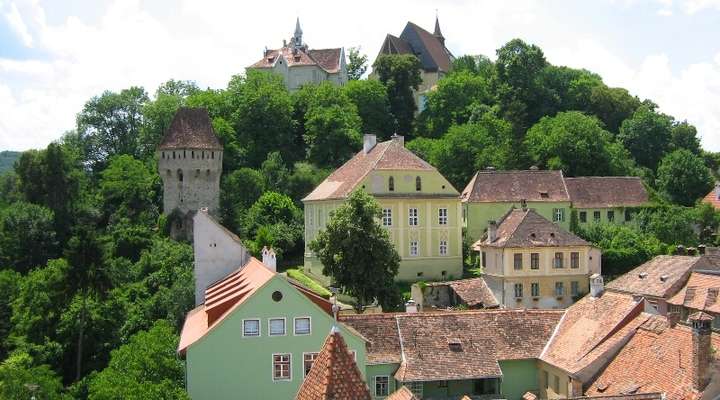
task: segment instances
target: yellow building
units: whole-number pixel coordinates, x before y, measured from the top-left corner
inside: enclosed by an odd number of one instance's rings
[[[309,244],[330,220],[332,211],[339,207],[355,189],[362,189],[376,198],[382,209],[382,217],[379,222],[387,229],[401,259],[399,271],[396,279],[405,281],[458,279],[462,274],[462,241],[461,212],[458,191],[432,166],[405,148],[403,137],[395,135],[391,140],[376,144],[376,135],[365,135],[363,149],[328,177],[303,200],[305,217],[305,268],[316,275],[322,275],[322,265],[309,248]]]
[[[472,248],[481,254],[480,260],[486,282],[501,305],[508,308],[565,308],[588,292],[590,275],[600,272],[601,252],[589,243],[546,219],[532,209],[512,209],[498,222],[490,223],[486,237],[475,243]]]

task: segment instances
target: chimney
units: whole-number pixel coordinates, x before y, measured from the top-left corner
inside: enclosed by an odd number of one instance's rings
[[[262,250],[262,263],[269,269],[274,272],[277,272],[276,261],[276,255],[273,249],[268,247],[264,246]]]
[[[412,299],[405,303],[405,307],[406,313],[417,313],[418,311],[417,305],[414,300],[412,300]]]
[[[487,229],[488,235],[488,242],[492,243],[493,242],[497,239],[497,225],[496,221],[492,220],[494,221],[489,221],[489,224]]]
[[[530,170],[533,171],[538,171],[539,169],[540,168],[536,165],[534,165],[530,167]]]
[[[720,183],[716,183],[715,190],[716,197],[719,201],[720,199]]]
[[[676,255],[685,255],[686,252],[685,247],[686,246],[681,245],[677,245],[676,250]]]
[[[366,155],[367,154],[375,147],[376,143],[376,135],[372,134],[365,134],[363,138],[363,151]]]
[[[391,138],[392,140],[398,142],[400,145],[404,147],[404,136],[399,135],[396,133],[391,136]]]
[[[709,382],[712,353],[711,336],[711,325],[713,317],[705,312],[700,311],[690,315],[689,320],[692,327],[692,366],[693,372],[692,377],[693,389],[701,391],[706,387]]]
[[[604,291],[604,282],[603,278],[600,274],[596,273],[590,276],[590,293],[593,298],[599,298]]]
[[[702,244],[700,245],[699,245],[697,249],[698,249],[698,253],[701,255],[705,255],[706,253],[706,245]]]
[[[680,312],[674,311],[670,312],[668,312],[666,316],[670,327],[672,328],[676,326],[680,319]]]

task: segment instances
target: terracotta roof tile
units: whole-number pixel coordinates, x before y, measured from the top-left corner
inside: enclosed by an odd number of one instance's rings
[[[403,385],[397,390],[388,396],[385,400],[419,400],[407,387]]]
[[[648,202],[648,194],[640,177],[577,177],[575,178],[566,178],[565,180],[573,207],[580,208],[632,207],[642,206]]]
[[[340,62],[342,54],[342,48],[332,48],[330,49],[314,49],[308,51],[309,56],[322,68],[329,73],[337,73],[340,69],[341,64]]]
[[[477,250],[484,246],[501,247],[547,247],[570,246],[590,246],[588,242],[570,232],[566,231],[556,224],[549,221],[533,210],[511,209],[499,223],[496,233],[496,238],[492,241],[487,238],[478,241],[472,246]]]
[[[465,279],[450,281],[429,282],[426,286],[450,286],[453,290],[462,301],[464,303],[471,307],[476,307],[481,306],[485,308],[492,308],[500,305],[483,278],[470,278]]]
[[[342,315],[339,316],[340,321],[359,332],[364,337],[370,342],[367,345],[367,364],[376,364],[401,363],[401,351],[396,319],[394,313],[384,313],[382,314]]]
[[[645,321],[649,316],[643,313],[643,303],[635,301],[631,295],[610,292],[606,292],[596,298],[588,295],[567,309],[552,338],[548,343],[540,359],[584,380],[588,379],[595,374],[600,366],[595,362],[606,357],[611,349],[631,335],[634,329]]]
[[[196,149],[222,150],[222,146],[214,132],[207,109],[201,108],[195,108],[181,107],[175,114],[170,125],[158,147],[159,150],[176,149],[183,148]]]
[[[340,69],[340,64],[342,52],[341,48],[309,50],[300,48],[295,52],[293,47],[286,46],[279,49],[268,50],[264,57],[247,68],[256,69],[273,68],[281,55],[289,67],[302,66],[311,66],[315,65],[330,73],[337,73]]]
[[[586,395],[618,395],[634,391],[647,393],[656,392],[664,393],[667,400],[699,399],[703,394],[693,390],[693,349],[691,328],[681,325],[670,328],[663,317],[653,316],[645,325],[641,326],[633,337],[586,390]],[[717,349],[720,342],[720,336],[712,334],[711,342],[713,347]]]
[[[593,399],[602,400],[664,400],[664,394],[656,392],[654,393],[625,394],[609,395],[598,395],[586,396],[569,398],[566,400],[589,400]]]
[[[685,283],[692,269],[698,268],[707,263],[701,257],[687,256],[676,256],[660,255],[608,283],[606,289],[641,295],[664,298],[668,298],[676,294]]]
[[[708,274],[693,272],[685,285],[680,291],[668,300],[669,304],[677,305],[696,310],[701,310],[710,312],[720,314],[720,299],[717,298],[720,291],[720,275]]]
[[[703,198],[702,202],[710,204],[716,209],[720,209],[720,184],[716,184],[715,188],[710,192]]]
[[[353,355],[348,349],[342,335],[334,330],[326,339],[321,350],[296,395],[296,400],[338,400],[342,399],[363,400],[371,400],[370,393],[361,373],[354,360]]]
[[[461,195],[461,201],[478,202],[519,202],[523,200],[530,202],[569,202],[570,198],[564,181],[562,171],[533,170],[511,171],[482,170],[477,172],[473,178],[463,191]]]

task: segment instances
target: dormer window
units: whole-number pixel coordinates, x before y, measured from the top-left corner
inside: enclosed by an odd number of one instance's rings
[[[642,272],[638,275],[640,279],[643,279],[647,277],[648,275],[648,273],[646,272]]]
[[[539,193],[541,198],[545,199],[549,198],[549,193],[546,191],[540,191]]]
[[[461,340],[457,339],[449,339],[448,342],[448,346],[451,351],[456,352],[463,352]]]
[[[669,275],[665,274],[661,276],[660,279],[663,282],[667,281],[667,280],[669,277]]]
[[[388,180],[388,190],[392,192],[395,188],[394,181],[394,177],[390,176]]]
[[[415,181],[416,191],[421,191],[422,189],[422,185],[421,178],[418,176],[417,176]]]

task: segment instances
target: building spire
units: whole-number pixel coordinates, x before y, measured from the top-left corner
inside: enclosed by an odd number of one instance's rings
[[[437,14],[437,9],[436,12],[436,19],[435,24],[434,31],[433,35],[439,39],[444,46],[444,43],[445,39],[441,31],[439,23],[439,18]]]
[[[298,47],[302,46],[302,34],[303,34],[302,30],[300,26],[299,17],[297,17],[295,31],[293,37],[293,43],[294,47]]]

